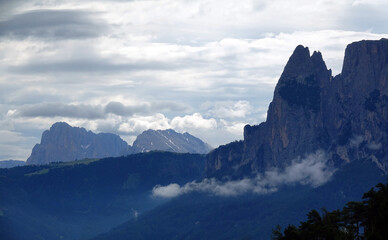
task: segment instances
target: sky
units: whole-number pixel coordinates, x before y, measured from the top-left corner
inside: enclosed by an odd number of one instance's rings
[[[215,146],[243,138],[243,127],[247,124],[258,124],[266,119],[267,108],[273,96],[274,88],[290,55],[298,44],[309,47],[311,53],[316,50],[321,52],[328,67],[332,69],[334,75],[340,73],[346,44],[364,39],[388,38],[388,0],[321,0],[317,1],[303,0],[136,0],[91,1],[37,0],[0,0],[0,160],[12,159],[26,160],[35,144],[40,142],[42,132],[58,121],[64,121],[73,126],[83,127],[94,132],[109,132],[118,134],[130,144],[143,131],[149,129],[173,129],[179,132],[188,132]]]

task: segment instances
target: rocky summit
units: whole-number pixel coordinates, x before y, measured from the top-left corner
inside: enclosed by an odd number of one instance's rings
[[[146,152],[156,150],[175,152],[182,153],[193,153],[206,154],[212,149],[211,146],[204,142],[200,139],[186,132],[182,134],[175,131],[171,129],[163,130],[154,130],[150,129],[145,131],[137,137],[133,144],[132,149],[133,153]]]
[[[227,144],[216,149],[207,156],[206,163],[206,173],[208,177],[229,175],[239,177],[256,172],[262,172],[273,167],[284,167],[288,165],[295,159],[319,151],[323,151],[329,163],[335,166],[340,166],[355,160],[374,162],[379,168],[387,172],[388,166],[388,39],[383,39],[376,41],[361,41],[347,45],[342,72],[333,78],[331,71],[327,69],[320,52],[314,52],[311,56],[308,47],[297,46],[284,69],[274,92],[274,96],[267,113],[267,120],[259,125],[252,126],[248,125],[244,127],[244,140]]]
[[[32,150],[31,156],[27,160],[27,164],[44,164],[52,162],[64,162],[78,160],[88,158],[96,158],[120,156],[126,154],[129,148],[128,144],[117,135],[108,133],[102,133],[96,134],[90,131],[87,131],[83,128],[73,127],[63,122],[59,122],[52,125],[50,129],[43,132],[40,144],[36,144]]]
[[[27,164],[46,164],[52,162],[65,162],[90,158],[118,157],[119,156],[139,153],[153,151],[164,151],[182,153],[192,153],[207,154],[212,148],[208,144],[186,132],[182,134],[178,133],[171,129],[165,130],[147,130],[138,136],[133,144],[133,147],[129,145],[116,134],[106,133],[100,133],[96,134],[83,128],[73,127],[64,122],[59,122],[52,125],[51,130],[44,131],[42,135],[41,143],[35,145],[30,156],[27,161]]]

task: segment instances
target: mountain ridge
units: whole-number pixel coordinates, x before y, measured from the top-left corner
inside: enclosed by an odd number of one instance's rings
[[[19,160],[15,160],[9,159],[11,160],[1,160],[0,163],[0,168],[10,168],[18,166],[23,166],[27,163],[24,161]]]
[[[64,122],[57,122],[52,125],[49,130],[42,132],[41,144],[36,144],[32,150],[31,156],[27,160],[27,164],[43,164],[51,162],[61,162],[72,161],[87,158],[92,158],[115,157],[123,155],[128,151],[128,144],[117,135],[109,133],[100,133],[96,134],[83,128],[73,127]]]
[[[375,41],[363,41],[352,43],[346,48],[342,73],[334,77],[324,63],[321,52],[314,52],[311,56],[308,47],[297,46],[287,63],[275,89],[273,100],[269,106],[266,121],[254,126],[246,125],[244,129],[244,140],[220,147],[207,155],[206,166],[206,176],[210,177],[228,175],[240,177],[256,171],[262,172],[269,168],[286,166],[294,159],[321,150],[327,152],[331,165],[339,166],[347,163],[354,159],[368,159],[376,164],[384,171],[388,171],[388,137],[387,133],[388,127],[388,88],[387,84],[388,66],[388,39],[383,39]]]
[[[149,129],[138,135],[132,146],[132,152],[135,153],[151,151],[155,150],[168,151],[182,153],[187,153],[185,152],[193,153],[206,154],[212,149],[211,146],[204,142],[198,138],[186,132],[182,134],[178,133],[171,129],[161,130],[155,130]]]
[[[65,229],[69,223],[73,230],[65,239],[76,239],[77,231],[92,228],[86,233],[90,237],[112,228],[112,230],[95,238],[96,239],[268,239],[272,229],[278,224],[298,223],[311,208],[325,207],[329,210],[340,208],[348,201],[359,200],[363,193],[386,178],[388,119],[387,75],[388,67],[388,40],[364,41],[351,44],[347,47],[343,73],[334,77],[324,63],[321,52],[314,52],[311,56],[308,47],[296,46],[274,91],[274,98],[269,107],[267,121],[255,126],[246,125],[244,129],[244,140],[233,142],[215,149],[206,155],[196,155],[159,152],[141,153],[124,157],[75,162],[67,164],[40,165],[0,170],[0,191],[8,193],[0,201],[0,229],[3,221],[11,225],[13,218],[20,230],[13,234],[28,232],[18,239],[45,231],[53,239],[63,239],[57,235],[59,225]],[[170,201],[164,198],[164,205],[148,205],[151,210],[137,216],[131,208],[138,209],[136,205],[166,197],[176,197]],[[317,185],[309,184],[305,174],[326,178]],[[103,224],[108,213],[117,220],[107,226]],[[236,194],[216,195],[217,191],[225,193],[239,189]],[[164,195],[154,195],[155,190],[163,191]],[[77,222],[78,217],[84,214],[83,221]],[[330,174],[325,177],[324,170],[329,170]],[[115,214],[123,214],[118,221]]]
[[[347,46],[342,73],[334,77],[325,64],[321,52],[314,52],[311,56],[308,47],[297,46],[285,67],[274,92],[274,97],[269,107],[266,121],[256,126],[244,126],[244,140],[234,142],[218,147],[206,155],[205,168],[205,178],[202,182],[181,186],[175,185],[176,189],[185,192],[169,202],[152,210],[141,216],[135,221],[129,221],[93,239],[99,240],[114,239],[239,239],[270,239],[271,230],[278,224],[284,226],[300,222],[312,208],[324,208],[331,210],[342,208],[347,201],[361,201],[362,194],[379,182],[383,182],[387,175],[388,159],[388,95],[388,40],[384,39],[377,41],[360,41]],[[302,182],[280,186],[273,192],[261,194],[253,191],[243,192],[240,196],[223,197],[201,188],[225,186],[243,188],[254,178],[259,183],[266,180],[263,176],[271,178],[275,182],[295,178],[295,173],[282,177],[276,176],[275,169],[287,169],[293,162],[303,171],[308,171],[309,166],[299,164],[301,159],[313,156],[317,152],[324,152],[325,161],[319,163],[322,169],[334,168],[334,173],[327,182],[318,186],[306,186]],[[206,185],[207,182],[218,182],[222,185]]]
[[[65,162],[89,158],[93,158],[116,157],[125,155],[151,151],[166,151],[182,153],[196,153],[203,154],[208,153],[211,149],[210,145],[195,137],[188,133],[178,133],[171,129],[163,130],[154,130],[150,129],[137,136],[133,146],[128,145],[128,143],[121,139],[118,135],[110,133],[100,133],[96,134],[83,128],[77,127],[73,127],[64,122],[58,122],[53,124],[50,128],[42,133],[41,143],[35,145],[30,156],[27,160],[27,164],[46,164],[52,162]]]

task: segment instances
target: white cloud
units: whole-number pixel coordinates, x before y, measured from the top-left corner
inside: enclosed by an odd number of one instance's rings
[[[214,129],[217,127],[217,123],[215,119],[213,118],[207,119],[203,118],[201,114],[199,113],[194,113],[194,114],[181,117],[176,117],[171,120],[171,126],[175,129],[182,131],[182,130],[193,129],[200,129],[209,130]]]
[[[242,100],[235,102],[230,101],[220,102],[207,102],[203,104],[203,108],[208,109],[208,115],[220,118],[244,118],[252,112],[253,108],[251,104],[248,101]]]
[[[368,144],[367,147],[371,150],[377,150],[381,149],[382,145],[383,144],[379,143],[372,142]]]
[[[355,135],[357,136],[353,136],[350,140],[350,146],[353,147],[358,148],[360,144],[364,141],[364,137],[361,135]]]
[[[104,119],[111,115],[122,116],[145,115],[154,113],[156,111],[184,111],[188,108],[185,105],[172,102],[163,101],[153,104],[146,102],[126,105],[121,102],[111,101],[104,105],[100,104],[93,105],[89,104],[66,104],[51,102],[43,102],[36,104],[26,104],[18,107],[18,109],[9,109],[6,116],[11,117],[41,117],[45,118],[56,117],[61,117],[77,119]]]
[[[191,182],[181,186],[175,183],[165,186],[158,185],[153,188],[152,193],[153,196],[158,197],[170,198],[185,194],[192,192],[202,192],[214,195],[227,197],[250,193],[259,194],[267,194],[276,191],[280,186],[297,184],[308,185],[315,187],[321,186],[330,180],[335,171],[336,170],[327,163],[328,158],[323,151],[319,151],[308,155],[303,159],[299,158],[293,160],[291,164],[283,169],[274,169],[268,170],[263,174],[259,174],[253,178],[246,178],[239,180],[228,181],[224,182],[214,179],[205,179],[200,182]]]
[[[136,134],[138,134],[145,130],[150,129],[166,129],[171,128],[169,121],[163,114],[158,113],[152,116],[139,116],[130,118],[125,121],[126,122],[121,123],[118,130],[121,132],[131,133]]]
[[[314,187],[320,186],[325,183],[330,179],[333,174],[335,170],[328,165],[327,161],[328,157],[324,151],[318,151],[313,154],[309,154],[305,159],[298,158],[293,160],[291,165],[286,167],[284,171],[280,173],[278,169],[267,171],[265,175],[265,179],[272,185],[276,185],[298,183],[298,182],[305,185],[310,185]]]
[[[231,133],[237,136],[242,136],[243,134],[243,130],[245,125],[247,125],[247,123],[239,122],[229,122],[223,119],[220,119],[220,123],[219,125],[221,129],[225,129],[226,131]]]
[[[177,184],[170,184],[168,185],[163,187],[159,185],[155,186],[152,191],[153,195],[156,196],[160,197],[169,198],[175,197],[181,194],[182,190],[180,186]]]

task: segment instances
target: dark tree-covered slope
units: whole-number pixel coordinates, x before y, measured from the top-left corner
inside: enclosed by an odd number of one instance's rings
[[[204,161],[204,155],[181,154],[164,152],[151,152],[149,153],[130,155],[126,157],[81,160],[76,162],[56,163],[46,165],[18,167],[0,170],[0,226],[5,231],[0,231],[0,239],[85,239],[105,231],[131,218],[136,217],[145,211],[163,202],[163,200],[152,198],[151,193],[152,188],[158,184],[168,184],[172,182],[177,182],[181,184],[203,177]],[[4,235],[12,236],[12,238],[3,238]]]
[[[231,197],[222,197],[200,193],[193,193],[179,197],[168,202],[140,216],[136,221],[132,220],[92,240],[107,240],[112,239],[123,240],[138,239],[136,240],[168,239],[184,240],[195,239],[239,240],[243,239],[266,240],[270,239],[273,228],[279,224],[284,228],[291,224],[298,224],[312,208],[320,209],[324,207],[330,211],[341,208],[349,201],[361,200],[362,194],[379,182],[384,181],[387,176],[371,162],[354,162],[347,165],[335,173],[333,180],[322,186],[315,188],[300,185],[284,186],[274,193],[262,195],[248,194]]]
[[[307,220],[300,223],[299,227],[289,224],[283,233],[279,225],[273,231],[273,240],[297,240],[324,239],[353,240],[353,239],[380,240],[388,239],[388,184],[380,183],[363,195],[363,201],[354,201],[348,202],[342,210],[336,210],[331,212],[322,208],[322,215],[316,210],[311,210],[307,215]]]

